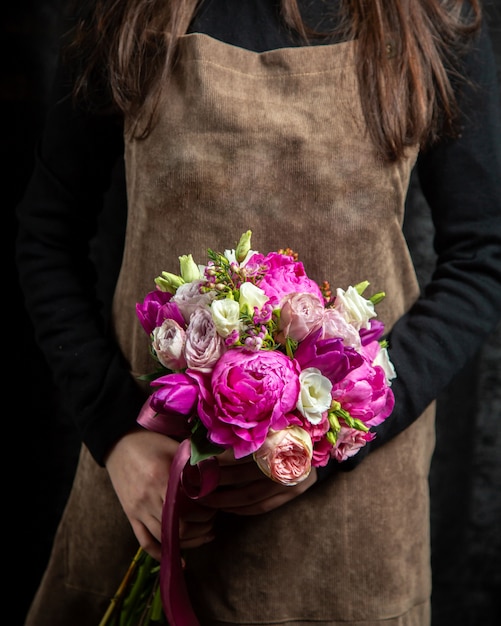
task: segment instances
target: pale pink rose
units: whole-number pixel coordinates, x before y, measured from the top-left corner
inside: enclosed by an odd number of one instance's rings
[[[176,303],[186,323],[189,323],[191,316],[196,309],[209,305],[216,296],[216,292],[211,292],[201,293],[200,288],[202,284],[205,284],[203,280],[196,280],[182,285],[177,289],[175,294],[172,298],[172,302]]]
[[[331,452],[331,456],[339,462],[344,461],[358,453],[361,448],[365,446],[368,441],[372,441],[375,437],[375,433],[361,431],[353,428],[342,426],[335,445]]]
[[[291,293],[284,297],[280,305],[280,312],[279,331],[275,338],[278,343],[285,344],[286,337],[299,342],[304,340],[311,332],[319,328],[322,323],[324,312],[323,302],[315,295],[310,293]]]
[[[295,485],[307,478],[311,470],[312,448],[312,442],[308,433],[300,427],[292,426],[279,431],[270,431],[264,443],[253,455],[256,462],[263,473],[276,482],[289,486]]]
[[[184,353],[184,349],[186,338],[185,330],[173,319],[166,319],[161,325],[153,330],[153,338],[152,345],[158,359],[163,366],[174,371],[184,369],[187,365]]]
[[[354,326],[347,322],[343,315],[336,309],[331,308],[325,308],[322,323],[322,331],[321,339],[341,338],[344,345],[359,350],[361,346],[361,341],[360,334]]]
[[[226,346],[223,338],[218,334],[209,308],[202,307],[195,310],[192,315],[186,331],[185,354],[186,362],[189,369],[205,372],[210,372],[220,357],[226,350]]]

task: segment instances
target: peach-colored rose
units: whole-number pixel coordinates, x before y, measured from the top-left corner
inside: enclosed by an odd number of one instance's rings
[[[292,426],[279,431],[270,431],[264,443],[254,454],[254,459],[263,473],[273,480],[287,486],[293,486],[307,478],[310,473],[313,448],[310,435],[303,429],[297,426]]]

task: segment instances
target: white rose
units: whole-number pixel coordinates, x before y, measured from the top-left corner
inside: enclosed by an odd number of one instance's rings
[[[260,310],[269,299],[263,290],[250,282],[243,282],[240,288],[240,294],[239,303],[241,312],[246,312],[252,316],[254,312],[254,308]]]
[[[324,413],[330,408],[332,400],[331,396],[332,384],[329,379],[322,375],[320,371],[316,368],[306,368],[301,373],[299,377],[300,385],[300,391],[296,407],[307,420],[312,424],[319,424]]]
[[[211,310],[212,317],[217,331],[220,336],[224,338],[228,337],[233,331],[239,328],[240,321],[239,317],[240,313],[239,303],[229,298],[217,300],[212,301]]]
[[[352,285],[345,291],[339,287],[336,292],[336,298],[334,308],[343,314],[346,320],[358,330],[362,328],[370,329],[369,319],[376,317],[376,314],[373,303],[361,296]]]
[[[375,366],[380,366],[383,370],[385,374],[386,378],[388,384],[391,385],[391,380],[397,377],[396,371],[393,364],[390,359],[388,352],[386,348],[381,348],[375,358],[373,364]]]

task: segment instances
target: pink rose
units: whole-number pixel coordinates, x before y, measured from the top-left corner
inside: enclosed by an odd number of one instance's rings
[[[205,372],[210,372],[217,361],[226,349],[225,343],[223,339],[217,332],[210,310],[206,307],[202,307],[196,309],[193,313],[186,331],[186,341],[184,349],[184,354],[188,367],[193,370],[197,370]]]
[[[299,392],[299,376],[300,372],[297,362],[277,351],[266,351],[252,352],[238,347],[224,353],[215,366],[211,375],[205,376],[196,372],[189,372],[190,376],[197,379],[201,389],[201,400],[198,407],[199,417],[207,429],[212,442],[225,448],[233,448],[236,459],[253,453],[263,444],[270,429],[280,430],[288,426],[287,414],[295,408]]]
[[[285,296],[281,301],[279,327],[279,332],[275,338],[277,342],[285,344],[286,337],[299,342],[304,340],[311,332],[319,328],[322,323],[324,312],[323,302],[316,295],[309,293],[293,293]]]
[[[347,322],[343,315],[336,309],[331,308],[325,309],[322,324],[322,339],[337,338],[341,338],[345,346],[351,347],[357,350],[361,347],[361,339],[360,334],[354,326]]]
[[[172,298],[172,301],[177,305],[182,316],[187,324],[195,310],[199,308],[209,306],[216,294],[216,292],[201,292],[200,288],[205,282],[201,280],[196,280],[191,282],[185,283],[178,287],[175,294]]]
[[[368,441],[372,441],[375,437],[375,434],[370,432],[365,432],[352,428],[342,426],[335,445],[331,452],[331,456],[339,462],[342,462],[358,453],[361,448],[365,446]]]
[[[276,482],[289,486],[295,485],[307,478],[311,471],[312,447],[312,442],[308,433],[300,427],[292,426],[279,431],[270,431],[264,443],[254,454],[254,459],[264,474]]]

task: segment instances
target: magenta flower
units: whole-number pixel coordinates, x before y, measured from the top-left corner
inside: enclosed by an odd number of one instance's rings
[[[323,375],[331,381],[333,385],[344,378],[349,372],[363,365],[364,359],[355,349],[345,346],[341,338],[337,338],[319,339],[322,335],[322,329],[313,333],[300,343],[294,355],[302,370],[311,367],[319,369]]]
[[[260,257],[262,265],[268,268],[264,276],[258,285],[273,302],[279,304],[283,297],[292,293],[310,293],[316,295],[322,303],[323,301],[323,295],[318,285],[306,275],[304,267],[302,263],[298,261],[294,261],[292,257],[273,252],[264,257]],[[252,263],[257,259],[255,254],[251,259]]]
[[[201,400],[198,406],[198,415],[207,429],[212,442],[225,448],[232,448],[236,459],[253,453],[262,445],[268,434],[269,429],[280,430],[288,426],[287,414],[295,408],[299,392],[299,369],[297,363],[278,351],[267,351],[251,352],[244,349],[236,348],[223,353],[210,376],[205,376],[197,372],[189,371],[189,375],[199,382],[201,393]]]
[[[150,385],[157,388],[152,394],[150,398],[150,406],[156,411],[165,415],[181,415],[188,416],[192,415],[196,406],[199,395],[199,389],[197,383],[185,373],[173,373],[158,378],[151,382]]]
[[[370,328],[368,329],[363,328],[359,330],[362,345],[366,345],[373,341],[377,341],[381,338],[384,333],[384,325],[381,321],[374,319],[369,320]]]
[[[342,408],[348,412],[351,417],[361,420],[367,427],[376,426],[384,421],[392,412],[395,402],[393,393],[387,382],[385,373],[382,367],[372,365],[369,361],[364,359],[363,364],[359,367],[350,371],[343,379],[333,385],[332,394],[333,399],[339,402]]]
[[[165,319],[172,319],[177,322],[180,326],[185,327],[184,320],[176,304],[170,301],[173,294],[159,290],[155,290],[147,294],[142,303],[136,303],[136,314],[143,328],[149,336],[155,328],[160,326]]]

